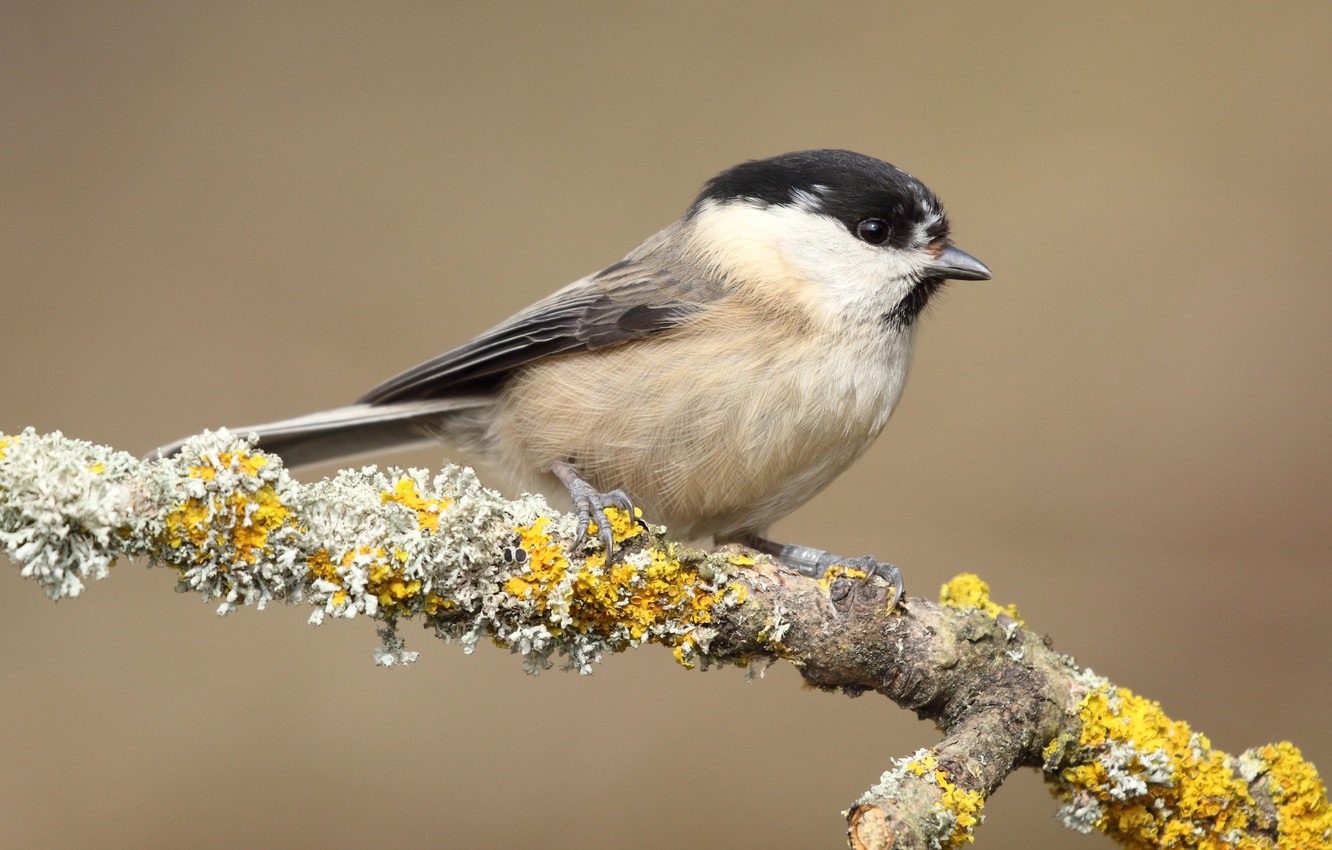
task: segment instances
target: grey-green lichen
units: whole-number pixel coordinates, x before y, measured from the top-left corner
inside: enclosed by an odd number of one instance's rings
[[[254,449],[252,441],[220,431],[193,438],[172,458],[148,462],[101,446],[29,429],[18,435],[0,435],[0,548],[54,600],[81,593],[87,581],[104,578],[118,557],[141,556],[176,570],[178,589],[218,603],[219,614],[278,601],[311,605],[311,623],[368,616],[381,622],[377,663],[388,666],[415,660],[397,632],[400,623],[416,619],[442,639],[459,641],[468,652],[487,638],[523,656],[524,667],[534,673],[564,656],[566,666],[585,672],[603,655],[647,642],[666,643],[686,667],[707,660],[713,610],[744,604],[748,588],[733,579],[738,562],[723,556],[688,556],[621,513],[612,515],[613,530],[626,555],[609,565],[594,540],[572,553],[573,519],[556,513],[537,495],[509,501],[481,485],[471,470],[450,465],[434,477],[419,469],[363,467],[308,485],[291,478],[278,458]]]
[[[52,600],[81,594],[87,581],[106,577],[118,554],[130,554],[126,538],[141,539],[146,521],[136,513],[136,491],[128,485],[139,462],[130,456],[99,446],[65,440],[58,434],[38,436],[30,429],[17,437],[0,434],[0,544],[18,566],[23,577],[35,580]]]
[[[974,828],[985,819],[982,811],[985,799],[980,791],[966,788],[956,782],[940,764],[936,751],[932,749],[920,749],[910,757],[892,760],[893,767],[882,774],[879,781],[855,802],[856,806],[876,805],[879,801],[896,799],[904,793],[906,784],[919,783],[937,787],[937,800],[929,810],[933,821],[925,838],[933,850],[947,850],[974,842]]]
[[[1205,735],[1166,715],[1160,705],[1085,670],[1074,675],[1079,734],[1050,740],[1043,751],[1046,772],[1063,803],[1058,816],[1063,825],[1080,832],[1105,831],[1125,846],[1135,848],[1196,848],[1202,850],[1327,847],[1332,835],[1332,814],[1323,785],[1313,767],[1288,742],[1255,749],[1235,758],[1213,748]],[[1279,811],[1275,823],[1252,796],[1260,775],[1270,777],[1267,792]]]

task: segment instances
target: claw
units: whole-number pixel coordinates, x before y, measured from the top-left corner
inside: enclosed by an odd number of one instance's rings
[[[579,476],[570,464],[562,462],[552,464],[551,471],[567,488],[576,508],[578,517],[577,531],[572,548],[578,548],[586,540],[588,530],[595,518],[597,534],[609,558],[615,553],[613,531],[608,511],[611,507],[622,509],[639,524],[646,528],[646,523],[636,515],[635,507],[627,493],[620,489],[603,493]]]
[[[860,580],[862,586],[868,585],[876,577],[881,578],[887,582],[893,590],[887,606],[890,611],[900,603],[904,594],[904,584],[900,569],[892,564],[880,562],[871,556],[864,556],[858,558],[843,560],[842,565],[866,572],[864,578]]]
[[[634,516],[634,506],[625,492],[619,489],[606,493],[601,493],[587,485],[589,492],[581,500],[575,496],[575,503],[579,510],[580,520],[580,527],[584,527],[584,533],[579,536],[574,545],[578,546],[585,538],[585,527],[589,524],[585,520],[595,516],[598,536],[607,552],[612,553],[614,546],[613,531],[608,509],[614,507],[625,510],[630,516]]]
[[[904,595],[904,585],[900,570],[894,565],[880,562],[871,556],[848,559],[831,553],[809,547],[790,544],[780,544],[754,534],[738,536],[736,541],[777,558],[781,562],[807,576],[822,578],[829,568],[838,565],[863,571],[866,575],[859,582],[861,587],[867,586],[876,576],[883,579],[893,588],[888,607],[890,611],[900,603]]]

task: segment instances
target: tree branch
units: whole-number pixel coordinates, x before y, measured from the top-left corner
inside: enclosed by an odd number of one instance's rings
[[[1332,840],[1332,815],[1323,784],[1293,746],[1284,742],[1229,756],[1152,703],[1079,667],[1024,624],[1013,608],[994,605],[980,579],[962,575],[946,586],[940,604],[913,598],[889,612],[885,584],[836,567],[818,581],[793,574],[738,546],[705,553],[667,541],[661,528],[645,531],[622,513],[612,520],[624,556],[609,564],[593,543],[570,554],[573,523],[533,495],[512,502],[481,486],[470,471],[451,466],[432,479],[422,470],[344,471],[331,479],[303,486],[289,477],[278,460],[223,432],[197,437],[175,458],[149,463],[103,447],[29,431],[0,438],[0,546],[53,599],[76,595],[121,557],[141,556],[177,571],[178,588],[220,601],[220,613],[276,600],[312,606],[311,622],[368,615],[380,622],[379,664],[413,661],[397,630],[401,622],[416,619],[441,639],[461,641],[468,652],[484,637],[508,646],[533,673],[563,657],[565,666],[587,672],[603,655],[647,643],[667,645],[684,666],[790,661],[813,686],[856,694],[874,691],[936,723],[945,735],[939,743],[898,761],[848,811],[849,837],[856,848],[941,848],[970,843],[986,798],[1018,767],[1039,767],[1062,804],[1062,822],[1078,831],[1100,830],[1129,847],[1314,848]]]

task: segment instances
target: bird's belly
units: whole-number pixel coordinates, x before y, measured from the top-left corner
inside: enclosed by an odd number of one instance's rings
[[[901,392],[911,352],[846,344],[796,350],[779,347],[756,351],[753,342],[710,351],[707,359],[657,347],[679,345],[679,340],[644,341],[612,350],[557,358],[538,364],[516,378],[505,392],[491,434],[497,462],[525,487],[560,498],[563,489],[545,472],[553,461],[566,461],[599,490],[626,489],[650,521],[664,523],[678,539],[762,531],[817,493],[866,450],[885,424]]]

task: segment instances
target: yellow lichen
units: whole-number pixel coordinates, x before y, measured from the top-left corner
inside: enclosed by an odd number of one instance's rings
[[[165,531],[161,538],[170,548],[176,548],[187,542],[196,547],[195,562],[202,563],[215,559],[216,554],[206,546],[214,533],[224,535],[235,550],[233,563],[255,564],[266,552],[269,535],[288,521],[292,515],[269,484],[252,494],[233,493],[225,497],[218,496],[205,500],[191,497],[168,512],[165,521]]]
[[[331,597],[335,607],[346,604],[350,598],[345,577],[355,564],[365,572],[364,594],[374,597],[380,613],[384,615],[406,615],[412,613],[414,604],[420,596],[423,585],[420,579],[406,577],[404,567],[409,554],[400,549],[394,549],[391,558],[382,547],[363,546],[344,553],[335,561],[326,549],[317,550],[307,560],[307,567],[313,577],[338,587]],[[433,594],[427,594],[421,605],[432,612],[450,605]]]
[[[1046,746],[1042,749],[1042,758],[1045,763],[1050,763],[1058,753],[1062,747],[1061,739],[1057,737],[1048,742]]]
[[[1078,708],[1082,729],[1071,761],[1059,774],[1065,784],[1061,793],[1068,800],[1075,793],[1095,799],[1102,807],[1095,825],[1129,848],[1200,848],[1210,850],[1235,847],[1230,839],[1248,826],[1253,803],[1245,781],[1233,772],[1224,753],[1212,749],[1207,737],[1166,716],[1158,704],[1123,689],[1107,685],[1084,696]]]
[[[948,835],[939,837],[944,848],[955,848],[974,842],[974,827],[979,824],[985,799],[981,792],[962,788],[952,781],[947,772],[940,768],[935,754],[931,751],[905,762],[904,768],[916,776],[929,779],[942,791],[941,798],[934,809],[951,815],[952,827]]]
[[[539,517],[532,525],[514,529],[527,556],[521,570],[505,580],[502,589],[512,597],[532,601],[539,613],[548,612],[554,592],[568,593],[564,607],[568,616],[566,627],[578,632],[611,635],[625,629],[631,643],[648,639],[674,646],[676,659],[686,667],[696,644],[691,627],[710,622],[713,607],[724,600],[737,606],[746,600],[749,588],[736,581],[714,591],[693,568],[682,564],[672,548],[646,550],[647,563],[640,567],[623,561],[607,566],[604,552],[588,555],[567,585],[560,587],[572,568],[561,544],[547,533],[548,519]],[[617,539],[636,537],[642,530],[625,512],[611,509],[612,530]],[[668,624],[687,628],[658,629]]]
[[[341,580],[336,568],[332,563],[330,553],[325,549],[320,548],[307,558],[307,567],[312,575],[331,583],[340,584]]]
[[[632,518],[627,511],[617,507],[608,507],[605,512],[610,521],[613,539],[616,544],[636,537],[643,533],[643,527],[636,521],[642,517],[641,509],[635,508]],[[588,527],[588,535],[595,536],[600,528],[594,520]]]
[[[1328,847],[1332,842],[1332,808],[1329,804],[1325,787],[1313,765],[1305,761],[1299,749],[1288,741],[1262,747],[1261,753],[1271,795],[1278,808],[1278,847],[1283,848]]]
[[[257,563],[269,550],[268,541],[271,534],[292,520],[291,510],[283,503],[271,484],[264,483],[251,493],[239,492],[202,498],[191,497],[168,511],[159,540],[172,550],[187,543],[195,548],[194,559],[196,563],[216,561],[219,553],[216,549],[231,545],[233,565]],[[239,471],[253,479],[268,462],[266,458],[242,452],[220,452],[218,458],[221,465]],[[190,476],[208,481],[215,480],[217,468],[210,465],[190,467]],[[228,565],[220,562],[219,567],[225,571]]]
[[[695,665],[691,660],[691,656],[695,646],[695,642],[691,635],[686,635],[672,651],[673,656],[677,664],[687,669],[693,669]]]
[[[833,582],[840,578],[857,579],[864,579],[868,574],[863,570],[845,567],[840,565],[834,565],[826,570],[818,580],[819,587],[825,594],[829,593]]]
[[[244,451],[235,452],[220,452],[217,456],[222,467],[233,467],[248,477],[254,477],[258,475],[258,470],[268,465],[268,459],[261,455],[252,455]],[[214,480],[218,468],[210,464],[190,467],[189,474],[194,477],[209,481]]]
[[[168,547],[174,549],[179,547],[186,541],[197,547],[202,547],[208,536],[211,511],[208,503],[200,499],[190,498],[166,514],[165,529],[162,539]],[[196,555],[196,560],[206,560],[205,554],[201,552]]]
[[[384,560],[384,552],[382,548],[376,548],[373,553],[377,560],[367,569],[367,591],[377,597],[380,609],[386,612],[407,612],[407,603],[419,594],[423,583],[419,579],[406,577],[402,568],[407,559],[407,553],[401,550],[395,550],[391,560]]]
[[[432,615],[454,609],[457,605],[453,600],[442,597],[434,593],[428,593],[425,598],[423,605],[424,612],[428,615]]]
[[[987,583],[974,574],[964,573],[953,578],[941,588],[941,604],[960,609],[977,609],[994,619],[1003,614],[1021,626],[1023,621],[1013,604],[1001,606],[991,600],[989,587]]]
[[[607,634],[617,625],[626,625],[633,640],[640,640],[653,626],[674,618],[690,623],[707,623],[710,619],[710,609],[717,600],[712,592],[699,589],[700,581],[696,572],[687,568],[665,551],[652,549],[650,562],[641,571],[622,563],[603,570],[604,555],[593,555],[588,558],[576,577],[571,612],[575,622],[584,631],[594,629]]]
[[[1047,743],[1042,749],[1042,768],[1047,771],[1053,771],[1062,760],[1066,749],[1072,741],[1072,737],[1062,732]]]
[[[242,559],[252,564],[265,549],[269,534],[286,522],[291,512],[280,500],[271,486],[266,485],[251,497],[250,502],[253,507],[248,520],[239,519],[242,511],[250,508],[239,495],[231,497],[232,506],[239,520],[234,528],[233,543],[237,548]]]
[[[6,455],[6,451],[7,447],[14,443],[19,438],[0,433],[0,460],[4,459]]]
[[[385,491],[380,494],[383,503],[395,502],[413,510],[417,515],[418,524],[421,529],[431,532],[438,531],[441,512],[450,506],[451,500],[427,499],[420,495],[415,480],[405,477],[396,480],[393,491]]]
[[[332,599],[334,606],[340,606],[346,603],[347,593],[337,566],[333,564],[330,554],[327,550],[321,548],[310,555],[307,561],[307,567],[312,575],[317,579],[321,579],[333,585],[337,585],[339,589],[334,592]]]
[[[562,547],[545,531],[550,519],[540,516],[533,524],[516,528],[520,546],[527,554],[524,576],[514,575],[505,582],[504,590],[510,595],[524,600],[535,593],[535,601],[539,611],[545,613],[549,591],[567,574],[569,563]]]

